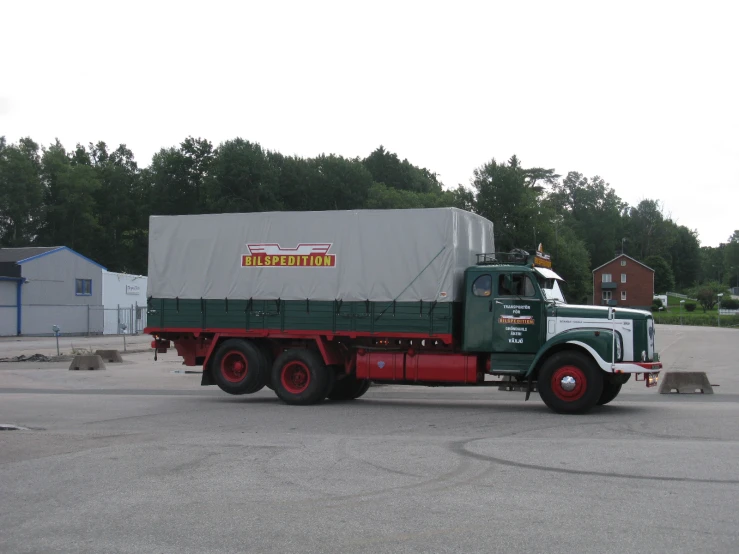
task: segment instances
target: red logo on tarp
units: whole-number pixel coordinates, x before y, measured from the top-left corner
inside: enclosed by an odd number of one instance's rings
[[[284,248],[277,244],[247,244],[250,254],[242,255],[241,267],[336,267],[336,254],[328,254],[333,243],[307,244],[300,243],[296,248]]]

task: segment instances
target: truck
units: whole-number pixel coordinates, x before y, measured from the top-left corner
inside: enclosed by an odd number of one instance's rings
[[[612,401],[631,377],[655,387],[662,365],[655,349],[655,323],[649,311],[604,306],[568,305],[550,257],[542,248],[495,252],[492,221],[457,208],[278,212],[154,216],[150,217],[146,328],[156,355],[174,347],[186,366],[202,366],[202,386],[216,385],[231,395],[252,394],[268,386],[282,402],[293,405],[311,405],[327,401],[350,401],[363,396],[372,383],[435,386],[483,386],[526,392],[526,401],[535,391],[553,412],[583,413]]]

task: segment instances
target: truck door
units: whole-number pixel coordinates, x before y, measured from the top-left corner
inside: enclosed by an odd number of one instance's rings
[[[463,350],[469,352],[491,352],[493,344],[492,332],[494,311],[493,278],[495,274],[489,271],[475,269],[467,271],[465,278],[464,317],[464,323],[462,332]]]
[[[536,354],[542,343],[542,331],[546,325],[541,292],[527,273],[511,270],[498,273],[494,275],[495,279],[494,287],[495,291],[492,352],[499,353]]]

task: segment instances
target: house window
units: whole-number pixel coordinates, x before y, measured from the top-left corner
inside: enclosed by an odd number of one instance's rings
[[[602,274],[602,282],[604,283],[608,283],[612,282],[612,275],[610,274],[604,274],[606,273]]]
[[[612,298],[612,291],[608,290],[606,291],[602,291],[602,296],[603,300],[611,300]]]
[[[621,265],[622,267],[626,266],[626,260],[621,260]]]
[[[624,290],[622,290],[621,293],[621,300],[624,301],[627,299],[627,292]]]
[[[75,294],[78,296],[92,296],[92,279],[75,279]]]
[[[622,273],[621,276],[621,283],[625,283],[627,282],[626,278],[626,274]]]

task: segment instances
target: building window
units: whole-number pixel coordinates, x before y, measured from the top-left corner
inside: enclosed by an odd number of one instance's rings
[[[75,279],[75,294],[78,296],[92,296],[92,279]]]
[[[627,292],[624,290],[622,290],[621,293],[621,300],[624,301],[627,299]]]
[[[478,296],[485,297],[490,296],[492,292],[492,279],[490,275],[482,275],[475,280],[472,286],[472,291],[474,296]]]
[[[602,274],[602,282],[604,283],[608,283],[612,282],[612,275],[610,274],[604,274],[606,273]]]
[[[626,278],[626,274],[622,273],[621,276],[621,283],[625,283],[627,282]]]
[[[612,298],[612,291],[608,290],[606,291],[602,291],[602,296],[603,300],[611,300]]]
[[[622,267],[626,266],[626,260],[621,260],[621,265]]]

